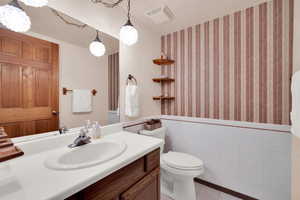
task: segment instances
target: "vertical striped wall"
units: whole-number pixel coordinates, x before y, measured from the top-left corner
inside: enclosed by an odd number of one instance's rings
[[[161,41],[161,47],[163,52],[176,61],[174,65],[162,67],[162,74],[175,78],[175,82],[171,84],[164,84],[161,92],[175,97],[175,101],[162,103],[162,114],[198,117],[277,124],[289,124],[290,98],[290,79],[292,72],[293,6],[293,0],[275,0],[242,11],[176,32],[162,36]]]
[[[116,110],[118,107],[119,89],[119,53],[114,53],[116,54],[109,55],[108,58],[108,78],[109,84],[108,82],[109,104],[109,110]]]

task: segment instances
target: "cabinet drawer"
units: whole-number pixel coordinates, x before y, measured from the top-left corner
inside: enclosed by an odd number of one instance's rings
[[[159,168],[154,169],[151,173],[134,185],[128,190],[121,195],[120,199],[123,200],[159,200],[160,198],[160,178],[159,174],[160,172]]]
[[[128,188],[139,180],[145,175],[144,168],[144,163],[143,159],[139,159],[133,163],[109,176],[94,184],[83,190],[80,195],[81,199],[88,200],[110,200],[116,197],[121,193],[128,189]]]

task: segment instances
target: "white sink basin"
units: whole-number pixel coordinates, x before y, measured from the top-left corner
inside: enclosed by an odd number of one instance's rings
[[[126,149],[127,145],[123,142],[114,141],[108,140],[103,139],[102,141],[93,142],[86,145],[73,148],[72,149],[67,147],[60,151],[56,151],[53,155],[46,159],[45,164],[47,168],[58,170],[71,170],[85,168],[100,164],[106,162],[115,158],[121,155]]]

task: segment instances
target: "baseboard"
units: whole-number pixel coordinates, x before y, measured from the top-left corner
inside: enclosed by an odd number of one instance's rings
[[[217,185],[213,183],[211,183],[207,181],[203,180],[199,178],[195,178],[194,181],[198,183],[206,186],[216,190],[227,194],[241,199],[244,200],[260,200],[255,198],[249,196],[232,190],[224,187],[222,186]]]

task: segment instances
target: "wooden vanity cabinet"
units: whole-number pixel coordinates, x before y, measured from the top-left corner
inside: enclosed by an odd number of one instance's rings
[[[101,180],[91,185],[79,192],[66,199],[69,200],[160,200],[160,150],[158,149],[141,158],[126,166]]]
[[[159,200],[160,198],[160,183],[159,168],[157,168],[141,180],[131,187],[125,192],[121,195],[120,199],[123,200]]]

